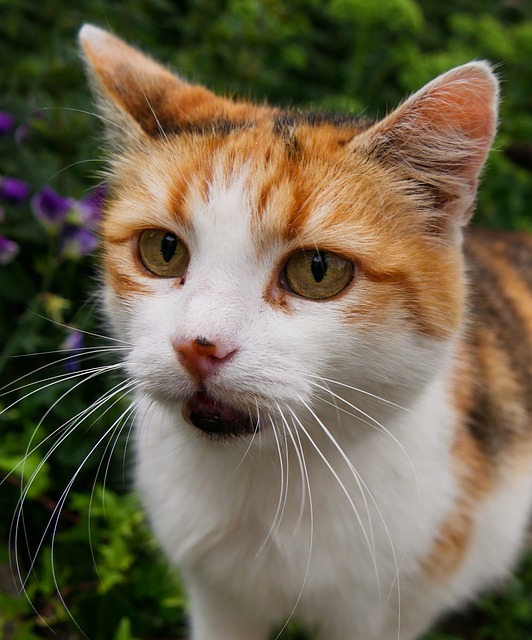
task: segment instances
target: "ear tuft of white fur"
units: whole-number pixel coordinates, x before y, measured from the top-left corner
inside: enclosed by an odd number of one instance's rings
[[[79,41],[84,50],[90,49],[91,50],[101,50],[105,48],[106,44],[108,45],[113,36],[106,31],[98,27],[91,24],[84,24],[81,28],[78,35]]]
[[[477,102],[478,111],[486,111],[491,115],[488,135],[494,135],[496,127],[499,102],[499,82],[491,64],[486,60],[470,62],[452,69],[440,75],[423,87],[418,93],[428,93],[436,89],[448,87],[449,93],[462,94],[473,108],[474,113],[474,103]]]

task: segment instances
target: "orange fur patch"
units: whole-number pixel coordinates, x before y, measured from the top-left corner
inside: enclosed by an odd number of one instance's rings
[[[475,512],[478,505],[491,488],[493,467],[482,453],[477,443],[461,424],[456,434],[452,451],[454,471],[458,479],[459,495],[452,510],[443,521],[429,552],[423,561],[424,572],[432,578],[443,582],[454,574],[461,566],[470,546],[475,526]]]
[[[111,252],[107,249],[104,252],[104,262],[106,282],[120,297],[124,299],[149,294],[150,290],[135,271],[131,269],[130,258],[131,250],[129,246],[119,246],[121,247],[114,246]]]

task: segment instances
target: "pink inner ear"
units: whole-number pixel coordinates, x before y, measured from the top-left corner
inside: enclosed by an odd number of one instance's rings
[[[473,139],[490,138],[494,135],[496,122],[494,99],[494,84],[492,78],[486,74],[482,78],[469,72],[457,77],[439,87],[432,88],[427,95],[422,97],[416,111],[415,118],[425,119],[430,122],[430,128],[458,128],[469,137]]]
[[[433,135],[441,139],[444,135],[450,148],[455,141],[457,147],[466,140],[477,144],[472,157],[485,158],[496,130],[498,91],[497,80],[486,63],[471,63],[452,70],[438,77],[413,95],[375,127],[375,131],[386,136],[390,135],[396,140],[401,140],[406,149],[413,143],[417,148],[425,135],[424,144],[430,147],[434,142]]]
[[[498,85],[495,77],[486,63],[479,62],[465,65],[452,70],[435,79],[412,96],[383,120],[362,134],[354,146],[358,144],[382,162],[391,165],[413,182],[417,182],[428,201],[432,200],[432,207],[441,214],[441,228],[450,231],[466,223],[474,208],[478,178],[488,154],[496,130]]]

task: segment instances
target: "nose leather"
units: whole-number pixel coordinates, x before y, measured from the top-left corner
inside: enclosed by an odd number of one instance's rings
[[[230,347],[213,343],[205,338],[199,337],[193,340],[177,340],[174,344],[174,348],[181,363],[192,377],[199,388],[203,386],[205,379],[215,371],[220,365],[228,360],[236,351]]]

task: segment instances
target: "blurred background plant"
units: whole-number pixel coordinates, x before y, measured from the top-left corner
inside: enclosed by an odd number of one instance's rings
[[[94,112],[76,47],[76,32],[83,21],[103,25],[178,69],[181,74],[223,93],[233,93],[282,104],[380,116],[436,74],[469,60],[488,58],[498,67],[503,91],[500,133],[484,177],[476,222],[489,227],[532,230],[532,65],[532,6],[528,0],[311,0],[143,0],[66,3],[61,0],[0,0],[0,54],[4,71],[0,76],[0,371],[0,606],[0,636],[6,640],[67,639],[116,640],[179,638],[187,608],[178,582],[159,556],[130,487],[127,457],[128,424],[120,419],[128,405],[102,353],[114,345],[97,335],[104,332],[97,315],[97,270],[92,259],[98,245],[97,226],[105,190],[97,175],[102,166],[97,141],[100,124]],[[521,640],[532,637],[532,560],[528,557],[504,596],[487,598],[467,614],[452,619],[426,640]],[[87,407],[106,392],[108,401],[76,428]],[[45,455],[62,424],[69,434],[48,459]],[[15,530],[22,481],[26,505]],[[282,638],[304,638],[296,627],[286,630]],[[104,435],[115,424],[110,445]],[[20,569],[24,587],[14,578]]]

